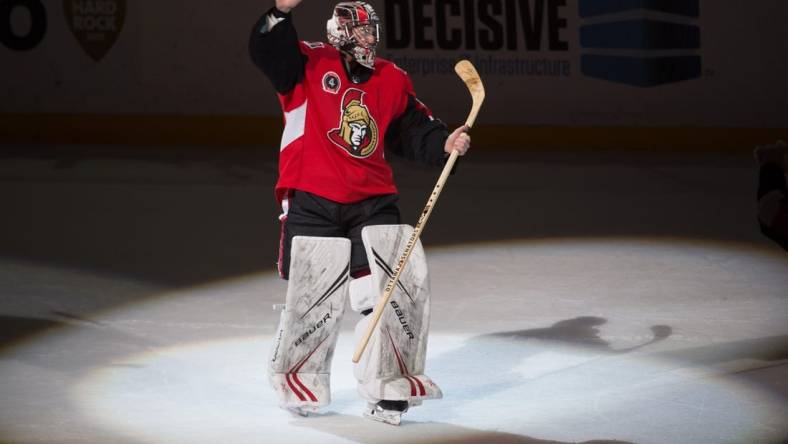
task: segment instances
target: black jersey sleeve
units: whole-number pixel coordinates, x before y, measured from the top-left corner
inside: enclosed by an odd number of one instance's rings
[[[255,24],[251,32],[249,43],[249,50],[250,56],[255,65],[269,78],[278,93],[285,94],[290,91],[303,80],[307,57],[300,51],[297,33],[292,21],[291,13],[285,14],[275,8],[270,8]],[[267,18],[271,13],[275,17],[284,19],[268,30]]]
[[[397,118],[390,123],[385,136],[385,143],[388,150],[407,159],[431,166],[444,166],[447,157],[444,151],[444,146],[449,134],[446,125],[438,119],[433,119],[427,114],[414,96],[408,94],[408,101],[405,111]]]

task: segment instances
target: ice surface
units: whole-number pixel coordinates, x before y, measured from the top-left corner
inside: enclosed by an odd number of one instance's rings
[[[596,158],[586,162],[548,155],[532,161],[482,157],[478,163],[463,161],[459,175],[452,177],[426,232],[425,244],[432,277],[433,314],[427,371],[441,386],[446,398],[410,410],[398,428],[363,419],[351,372],[352,328],[358,315],[347,313],[333,364],[333,402],[323,414],[299,420],[278,408],[265,379],[265,362],[278,315],[270,306],[282,302],[286,284],[272,274],[277,238],[276,209],[265,203],[273,178],[271,165],[254,157],[248,162],[218,162],[210,157],[189,163],[166,158],[119,159],[93,154],[66,164],[22,156],[5,159],[0,168],[0,197],[5,203],[0,262],[0,312],[4,347],[0,351],[0,439],[5,442],[142,443],[442,442],[447,443],[498,442],[775,443],[788,437],[788,407],[785,364],[788,357],[788,255],[761,238],[754,223],[750,166],[722,160]],[[433,171],[405,170],[400,178],[405,219],[425,201]]]

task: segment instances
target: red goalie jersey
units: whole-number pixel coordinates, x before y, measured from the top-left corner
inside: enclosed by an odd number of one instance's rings
[[[301,42],[301,50],[307,58],[303,81],[297,84],[292,91],[278,95],[285,115],[285,128],[280,149],[280,176],[276,187],[279,198],[285,189],[297,189],[310,192],[338,202],[347,203],[359,201],[370,196],[396,193],[392,171],[384,158],[385,136],[391,122],[405,111],[409,96],[414,94],[411,84],[405,73],[389,62],[376,59],[374,74],[363,84],[353,84],[346,73],[337,50],[329,45]]]
[[[284,115],[285,127],[280,147],[279,178],[276,187],[276,196],[280,201],[290,189],[306,191],[340,203],[357,202],[372,196],[397,193],[391,168],[384,158],[384,149],[427,164],[440,165],[444,162],[443,144],[447,136],[445,125],[432,118],[430,111],[416,99],[411,82],[407,74],[390,62],[377,58],[373,69],[358,73],[349,71],[338,50],[329,44],[299,42],[289,16],[280,13],[282,20],[268,32],[265,15],[253,30],[250,45],[251,58],[271,80],[277,90]]]

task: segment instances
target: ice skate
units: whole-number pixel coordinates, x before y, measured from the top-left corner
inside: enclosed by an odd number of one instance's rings
[[[310,412],[312,414],[318,412],[318,408],[306,406],[296,407],[298,406],[290,406],[285,408],[290,414],[297,418],[301,418],[310,416]]]
[[[407,401],[393,401],[381,400],[377,404],[369,403],[365,411],[363,416],[369,419],[393,425],[400,425],[402,414],[406,413],[409,406]]]

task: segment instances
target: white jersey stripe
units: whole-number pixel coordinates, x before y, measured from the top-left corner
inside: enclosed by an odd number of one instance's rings
[[[302,105],[288,112],[285,112],[285,126],[280,147],[280,152],[287,148],[292,142],[304,135],[305,122],[307,107],[307,100]]]

